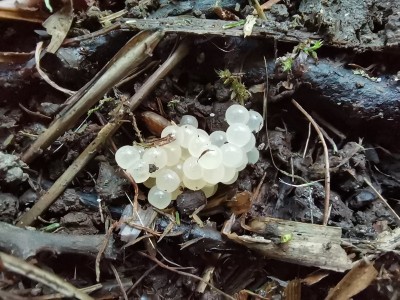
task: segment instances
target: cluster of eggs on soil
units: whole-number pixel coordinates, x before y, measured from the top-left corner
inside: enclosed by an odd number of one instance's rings
[[[254,134],[260,131],[263,125],[263,117],[257,112],[252,110],[248,111],[245,107],[235,104],[228,108],[225,114],[225,119],[229,126],[226,132],[222,131],[215,131],[210,134],[203,130],[198,128],[198,121],[194,116],[186,115],[182,117],[179,125],[174,124],[166,127],[161,133],[161,137],[173,136],[173,141],[164,145],[145,148],[138,145],[120,147],[115,154],[116,163],[134,178],[136,183],[142,183],[149,188],[148,199],[149,203],[160,209],[166,208],[185,188],[192,190],[202,190],[208,198],[216,192],[219,183],[230,184],[237,180],[239,171],[243,170],[247,165],[257,163],[259,155]]]

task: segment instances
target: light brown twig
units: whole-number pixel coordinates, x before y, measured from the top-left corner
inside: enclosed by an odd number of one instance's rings
[[[329,155],[327,146],[323,135],[318,125],[314,120],[303,108],[300,104],[293,99],[292,98],[292,103],[300,110],[313,126],[317,133],[322,144],[324,152],[325,168],[325,195],[324,206],[323,225],[327,225],[329,217],[330,193],[330,183],[329,160]]]

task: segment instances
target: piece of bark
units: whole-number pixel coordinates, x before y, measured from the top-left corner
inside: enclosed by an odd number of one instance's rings
[[[205,36],[236,37],[243,37],[243,28],[242,26],[231,28],[224,28],[224,26],[235,23],[231,21],[204,19],[200,19],[189,17],[185,19],[170,17],[171,18],[149,19],[124,19],[122,26],[137,30],[152,29],[162,28],[167,33],[180,33]],[[261,37],[265,39],[297,43],[308,39],[315,40],[323,39],[320,35],[313,33],[297,30],[291,30],[285,31],[278,27],[265,27],[255,26],[250,36],[255,37]]]
[[[0,222],[0,249],[26,260],[42,251],[50,251],[56,254],[63,254],[67,253],[72,254],[78,254],[96,257],[104,241],[105,237],[104,235],[76,235],[54,234],[22,229],[9,224],[8,223]],[[117,250],[114,245],[113,237],[111,237],[104,252],[104,257],[108,259],[116,259],[117,255]]]
[[[340,272],[344,272],[352,267],[352,262],[347,256],[346,252],[341,246],[341,228],[337,227],[325,226],[311,224],[270,218],[252,220],[249,227],[259,236],[238,235],[230,232],[229,226],[225,227],[224,234],[230,239],[269,258],[301,265],[317,267]],[[286,235],[291,236],[289,240],[283,243],[281,239]]]

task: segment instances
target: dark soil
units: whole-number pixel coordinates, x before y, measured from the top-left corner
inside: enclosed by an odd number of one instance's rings
[[[96,284],[94,266],[100,237],[105,239],[109,226],[118,220],[135,195],[134,186],[117,166],[113,156],[114,148],[140,141],[133,122],[133,115],[144,138],[153,138],[155,128],[144,119],[142,112],[151,111],[177,124],[184,113],[196,116],[200,127],[208,132],[227,129],[224,111],[238,99],[232,96],[232,87],[219,78],[216,71],[228,69],[251,91],[251,97],[243,102],[246,107],[267,114],[266,125],[256,138],[261,160],[242,171],[234,185],[220,185],[217,194],[208,199],[202,192],[186,191],[163,212],[153,211],[146,199],[148,189],[143,185],[138,186],[139,211],[138,228],[127,229],[131,240],[139,240],[128,247],[119,234],[124,228],[115,227],[100,267],[102,288],[91,294],[96,299],[122,299],[120,284],[131,299],[223,299],[223,295],[208,287],[199,291],[199,280],[170,271],[177,266],[186,267],[181,270],[201,277],[207,268],[212,268],[210,283],[238,299],[284,299],[290,282],[308,277],[325,266],[309,266],[266,257],[227,238],[220,232],[233,213],[238,217],[231,230],[238,235],[255,236],[244,224],[258,218],[274,218],[322,225],[324,214],[325,184],[325,156],[318,136],[303,115],[291,103],[292,97],[308,111],[324,131],[328,146],[331,182],[329,226],[341,227],[343,246],[352,262],[368,256],[380,274],[365,288],[352,299],[396,299],[400,296],[398,242],[381,249],[374,243],[385,234],[393,234],[398,226],[396,216],[378,196],[376,190],[386,199],[396,214],[400,214],[400,157],[398,151],[400,133],[400,1],[281,1],[265,12],[267,21],[258,20],[256,25],[281,34],[283,38],[242,37],[210,35],[184,35],[192,43],[189,55],[159,83],[152,94],[128,117],[113,137],[49,208],[35,225],[36,229],[46,231],[49,224],[56,224],[52,234],[67,244],[72,235],[74,244],[91,235],[85,249],[78,252],[79,244],[65,250],[66,245],[56,246],[57,240],[51,240],[50,248],[41,248],[42,235],[37,235],[38,242],[26,246],[30,251],[25,252],[19,243],[0,244],[2,251],[12,253],[60,276],[79,288]],[[111,117],[110,113],[120,102],[134,94],[155,69],[150,67],[131,80],[105,95],[113,99],[83,118],[28,165],[19,158],[65,106],[68,96],[48,85],[35,70],[35,59],[31,58],[23,62],[0,63],[0,226],[11,232],[17,229],[1,223],[16,224],[23,214],[35,204],[93,140]],[[82,88],[137,31],[124,29],[110,31],[82,42],[62,46],[55,54],[45,53],[40,66],[59,86],[76,91]],[[173,17],[175,21],[194,18],[219,19],[214,10],[215,1],[126,1],[127,18],[158,18]],[[34,52],[37,42],[49,39],[34,32],[42,27],[29,22],[0,20],[0,52]],[[318,59],[298,53],[289,72],[285,72],[276,59],[291,53],[298,43],[289,42],[284,36],[291,36],[292,30],[318,35],[323,41],[323,48],[316,50]],[[46,287],[24,277],[2,272],[0,291],[29,297],[54,293]],[[345,272],[324,271],[328,275],[310,285],[303,284],[298,299],[323,299],[344,276]],[[87,8],[77,11],[68,38],[102,29],[98,19]],[[172,53],[183,34],[169,32],[149,60],[161,63]],[[243,19],[254,10],[244,1],[220,1],[220,6]],[[115,12],[125,8],[119,1],[99,1],[100,11]],[[169,270],[158,266],[142,254],[147,254],[170,266]],[[179,211],[180,224],[169,225]],[[122,282],[115,280],[114,266]],[[263,298],[248,294],[244,291],[251,291]],[[313,42],[298,40],[310,46]],[[274,242],[279,237],[268,235]],[[152,237],[140,239],[147,234]]]

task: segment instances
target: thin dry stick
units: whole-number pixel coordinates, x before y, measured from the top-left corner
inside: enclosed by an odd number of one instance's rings
[[[23,215],[17,226],[29,226],[35,221],[37,217],[45,211],[57,198],[61,194],[76,175],[91,159],[101,147],[109,136],[110,137],[121,125],[121,122],[115,122],[113,123],[109,123],[103,127],[96,138],[79,156],[45,194],[38,201],[28,212]],[[150,94],[160,80],[166,76],[189,52],[189,46],[188,42],[183,41],[177,49],[159,68],[156,72],[152,74],[137,92],[135,95],[130,98],[128,106],[129,110],[132,111],[138,107],[142,100]],[[125,114],[124,110],[120,114],[119,110],[117,115],[122,119]],[[123,107],[127,110],[126,106]]]
[[[104,238],[103,244],[102,244],[96,257],[95,264],[96,281],[99,282],[100,280],[100,262],[104,252],[108,244],[113,231],[119,224],[120,223],[116,222],[114,224],[110,226]]]
[[[375,192],[378,197],[385,205],[391,212],[396,221],[397,225],[400,226],[400,218],[399,216],[387,202],[385,198],[380,194],[368,179],[364,177],[364,180],[371,189]]]
[[[47,271],[41,269],[22,260],[7,254],[0,252],[0,265],[7,270],[29,278],[32,280],[39,282],[61,293],[67,297],[74,297],[81,300],[93,300],[93,298],[78,289],[63,279],[54,274]]]
[[[235,300],[235,298],[229,295],[216,287],[202,278],[196,275],[189,273],[177,270],[174,268],[168,266],[163,263],[156,258],[146,254],[146,253],[141,252],[137,252],[141,255],[151,260],[161,267],[164,268],[168,270],[184,276],[190,277],[203,282],[216,291],[225,297],[232,300]]]
[[[75,124],[80,118],[83,115],[108,91],[119,81],[124,77],[136,66],[143,62],[151,54],[150,50],[154,49],[163,36],[162,32],[158,31],[153,33],[147,32],[140,33],[131,39],[102,69],[93,79],[67,100],[68,106],[60,112],[60,117],[55,120],[44,133],[41,134],[38,138],[21,157],[24,162],[29,163],[56,140],[61,135]]]
[[[113,264],[110,264],[110,266],[113,272],[119,286],[122,294],[125,300],[128,300],[128,297],[125,291],[119,275],[116,269]]]
[[[323,135],[318,125],[314,120],[303,108],[300,104],[293,99],[292,98],[292,103],[300,110],[313,126],[317,133],[322,144],[324,152],[325,168],[325,195],[324,206],[323,225],[327,225],[329,217],[330,194],[330,183],[329,160],[329,155],[327,146]]]
[[[143,274],[128,290],[127,293],[127,295],[131,295],[130,294],[138,285],[143,279],[158,267],[158,265],[156,264],[153,266],[144,273]]]
[[[89,145],[57,180],[51,187],[35,204],[29,211],[25,213],[17,224],[18,227],[30,226],[57,198],[71,182],[77,173],[93,158],[109,136],[118,129],[118,123],[109,123],[101,129],[94,141],[92,141]]]
[[[40,64],[41,55],[43,44],[43,42],[39,42],[37,45],[35,53],[35,56],[36,68],[38,72],[44,81],[57,90],[58,90],[66,94],[71,95],[75,94],[76,92],[59,86],[59,85],[50,79],[48,75],[41,69]]]

